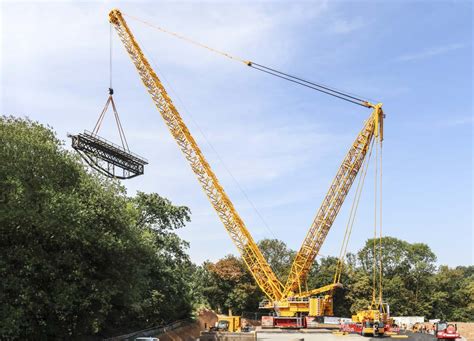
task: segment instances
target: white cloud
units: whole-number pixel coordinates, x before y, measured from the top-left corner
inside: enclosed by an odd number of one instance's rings
[[[439,55],[440,55],[466,47],[466,44],[457,43],[453,44],[425,49],[419,52],[402,55],[397,58],[396,57],[396,61],[403,62],[407,62],[412,61],[421,60]]]
[[[286,88],[268,78],[244,73],[242,68],[232,68],[221,58],[164,36],[128,19],[133,31],[166,74],[234,176],[249,195],[266,220],[273,220],[272,229],[295,245],[300,243],[332,175],[326,175],[321,159],[337,154],[347,147],[345,137],[326,133],[326,127],[308,123],[308,105]],[[40,4],[22,3],[5,6],[2,27],[3,46],[2,53],[2,109],[17,115],[27,114],[35,119],[53,126],[61,138],[66,139],[66,132],[75,132],[92,127],[105,101],[108,82],[108,48],[109,30],[107,15],[112,3],[51,3]],[[191,243],[191,255],[194,260],[215,259],[235,250],[220,222],[151,102],[125,52],[114,34],[114,84],[118,109],[132,150],[151,160],[143,176],[124,183],[131,195],[137,190],[160,193],[177,204],[191,206],[193,222],[179,233]],[[304,25],[319,18],[329,10],[327,2],[277,6],[271,3],[227,5],[180,3],[161,3],[155,6],[125,2],[117,6],[126,12],[243,57],[264,61],[277,66],[292,60],[293,52],[301,48],[291,31],[294,25]],[[183,116],[216,173],[256,239],[269,235],[247,201],[184,111]],[[334,30],[347,34],[361,25],[356,21],[340,21]],[[113,136],[114,126],[104,122],[103,133],[105,137]],[[287,236],[290,223],[300,228],[301,235]],[[298,207],[302,202],[311,203],[310,213],[302,213]],[[326,169],[336,171],[337,161]],[[219,241],[211,246],[210,239]],[[289,207],[296,209],[286,212]]]
[[[394,86],[403,92],[404,103],[415,95],[403,88],[413,77],[430,76],[422,72],[403,73],[402,85],[392,82],[396,69],[380,73],[381,61],[392,57],[390,49],[379,51],[385,58],[361,59],[361,42],[369,38],[383,44],[380,37],[395,29],[405,32],[401,22],[385,27],[381,16],[360,19],[360,12],[344,12],[337,2],[221,2],[105,1],[101,2],[51,1],[36,2],[1,2],[1,90],[0,111],[7,114],[26,115],[54,127],[59,137],[66,140],[66,132],[76,132],[93,126],[107,97],[109,28],[107,17],[109,10],[114,7],[227,52],[290,72],[295,72],[361,93],[374,94],[392,103],[386,133],[394,137],[387,143],[388,171],[401,163],[397,161],[397,125],[403,118],[403,108],[395,106]],[[359,128],[362,118],[333,101],[325,102],[324,96],[312,97],[308,93],[243,68],[220,57],[164,35],[128,18],[129,24],[139,40],[164,72],[225,162],[276,234],[297,249],[345,152]],[[176,204],[190,206],[193,212],[191,224],[178,232],[191,243],[190,253],[193,260],[216,259],[235,250],[220,222],[151,102],[123,48],[114,33],[114,85],[117,105],[132,150],[151,160],[143,175],[124,183],[131,195],[137,190],[156,192],[171,199]],[[187,115],[182,115],[255,238],[271,237]],[[471,42],[417,51],[399,57],[399,61],[416,61],[454,51],[465,56]],[[416,231],[412,226],[425,224],[426,217],[408,209],[406,217],[415,217],[407,227],[393,232]],[[338,252],[333,233],[324,245],[323,254],[333,254]],[[450,125],[464,128],[473,121],[461,116],[451,120]],[[113,136],[113,121],[104,123],[103,132],[106,137]],[[387,225],[405,226],[398,218],[389,219]],[[465,261],[448,253],[454,265]],[[321,122],[329,125],[307,125],[308,122]],[[423,238],[420,234],[411,234],[408,238]],[[365,235],[354,236],[361,244]],[[353,73],[354,62],[362,66]],[[371,34],[377,23],[379,34]],[[337,224],[345,220],[340,214]],[[402,174],[397,179],[408,181]],[[432,101],[431,107],[442,101]],[[416,96],[426,94],[422,89]],[[334,233],[342,229],[335,226]]]
[[[355,31],[360,29],[366,25],[366,21],[359,17],[358,17],[354,19],[335,19],[331,26],[331,30],[336,33],[343,34],[351,33]]]
[[[270,3],[244,3],[240,4],[232,3],[222,3],[218,5],[211,3],[183,3],[179,5],[165,4],[158,9],[153,8],[147,11],[141,10],[124,5],[124,12],[166,29],[172,31],[201,43],[244,59],[259,60],[263,59],[274,65],[283,63],[289,58],[294,42],[289,37],[292,26],[307,20],[314,20],[328,9],[327,0],[309,4],[293,4],[286,6],[275,6]],[[124,16],[128,22],[137,33],[138,40],[145,45],[150,55],[158,56],[161,62],[174,64],[179,66],[194,67],[198,65],[202,68],[220,63],[222,58],[206,50],[197,48],[187,43],[137,22],[130,17]],[[199,6],[199,15],[195,14]],[[268,51],[276,51],[272,55]],[[166,51],[162,50],[166,45]]]
[[[440,122],[440,126],[447,127],[456,127],[466,125],[472,125],[474,122],[474,117],[472,116],[466,116],[464,117],[458,117],[447,120],[444,120]]]

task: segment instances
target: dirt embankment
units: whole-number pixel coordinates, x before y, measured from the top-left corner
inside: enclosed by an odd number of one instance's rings
[[[447,322],[450,324],[455,324],[457,325],[457,329],[460,335],[469,341],[474,341],[474,322]],[[433,334],[434,326],[432,323],[425,322],[418,325],[423,326],[424,326]]]
[[[193,341],[199,337],[201,331],[205,329],[213,326],[217,321],[217,315],[213,311],[209,310],[202,310],[198,313],[198,317],[196,322],[188,325],[171,330],[159,335],[155,335],[162,341]]]
[[[457,325],[458,331],[461,335],[469,341],[474,341],[474,322],[449,322]]]

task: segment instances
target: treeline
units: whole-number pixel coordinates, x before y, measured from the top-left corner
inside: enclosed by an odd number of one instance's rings
[[[214,263],[208,262],[198,266],[191,262],[187,253],[188,244],[177,236],[175,230],[185,226],[191,215],[189,208],[174,205],[157,194],[138,193],[130,198],[121,185],[90,172],[75,154],[67,151],[51,129],[25,119],[0,116],[0,241],[0,339],[83,339],[112,336],[170,322],[191,316],[202,305],[226,313],[230,307],[234,313],[257,311],[258,302],[264,297],[240,258],[228,256]],[[384,299],[391,304],[392,313],[399,315],[421,315],[459,321],[474,320],[474,267],[435,268],[436,257],[425,244],[413,244],[387,237],[384,241]],[[335,310],[337,315],[346,316],[368,304],[371,296],[372,245],[370,239],[366,246],[356,254],[349,254],[342,280],[344,288],[336,292]],[[281,279],[286,279],[294,253],[279,240],[263,240],[259,244],[274,270]],[[312,288],[331,283],[337,259],[327,256],[315,263],[308,280],[308,287]]]
[[[444,266],[436,267],[436,257],[426,244],[418,243],[411,244],[392,237],[384,237],[382,241],[383,249],[383,301],[389,303],[392,316],[422,316],[452,321],[474,321],[474,266],[459,266],[455,268]],[[255,311],[256,303],[265,297],[255,285],[242,260],[234,256],[230,255],[214,263],[208,262],[197,269],[200,274],[200,290],[203,302],[218,311],[227,312],[229,308],[235,313]],[[355,254],[348,254],[341,278],[342,288],[337,290],[335,294],[334,308],[336,316],[349,317],[358,310],[365,309],[370,305],[372,297],[373,269],[373,240],[369,238],[363,248]],[[259,241],[259,246],[272,268],[283,282],[287,277],[295,252],[287,248],[284,242],[273,239]],[[321,257],[314,263],[308,278],[307,285],[309,289],[321,287],[333,282],[337,261],[337,257]]]
[[[184,226],[190,219],[189,208],[174,205],[168,200],[156,194],[139,193],[133,197],[128,197],[123,187],[102,177],[89,173],[75,154],[66,151],[51,129],[30,121],[0,116],[0,220],[0,339],[31,339],[38,340],[88,338],[92,336],[111,336],[155,325],[160,325],[190,316],[193,308],[193,283],[189,280],[194,270],[186,252],[187,244],[175,234],[175,230]]]

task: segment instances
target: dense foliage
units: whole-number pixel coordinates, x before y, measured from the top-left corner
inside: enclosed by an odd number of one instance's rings
[[[392,315],[424,316],[428,318],[437,318],[455,321],[474,321],[474,266],[450,268],[446,266],[435,267],[436,257],[426,244],[418,243],[413,244],[390,237],[384,237],[382,241],[383,252],[383,301],[389,303]],[[369,239],[364,247],[355,254],[348,254],[341,280],[344,288],[336,290],[334,308],[336,316],[350,316],[358,310],[367,308],[372,298],[373,240]],[[259,242],[262,252],[267,258],[271,266],[284,282],[290,268],[295,252],[291,250],[281,241],[267,239]],[[337,261],[336,257],[320,257],[312,268],[308,280],[308,288],[317,288],[333,282]],[[222,290],[217,302],[212,295],[207,296],[210,305],[225,312],[229,308],[235,308],[238,314],[248,308],[232,300],[233,295],[231,290]],[[202,276],[204,292],[225,282],[229,275],[219,276]],[[234,257],[229,256],[213,264],[208,262],[201,272],[212,273],[228,261],[238,264],[239,260]],[[252,287],[246,293],[253,301],[264,298],[263,294]],[[252,285],[253,281],[243,274],[242,264],[239,268],[240,287],[245,288],[243,280],[248,280],[248,285]]]
[[[204,301],[207,305],[216,311],[224,313],[229,313],[229,309],[235,314],[239,314],[244,311],[252,311],[256,309],[261,298],[261,294],[252,277],[248,271],[243,261],[235,256],[229,255],[215,263],[209,262],[205,262],[200,268],[200,276],[199,281],[201,284],[201,290]]]
[[[185,207],[173,206],[169,201],[155,194],[138,193],[134,198],[127,197],[123,188],[116,183],[88,173],[74,155],[66,151],[50,129],[31,121],[2,117],[0,123],[0,275],[0,338],[14,337],[22,339],[34,339],[71,338],[94,335],[110,335],[168,322],[189,316],[192,309],[190,282],[192,267],[185,251],[187,244],[172,231],[183,226],[190,218],[190,211]]]

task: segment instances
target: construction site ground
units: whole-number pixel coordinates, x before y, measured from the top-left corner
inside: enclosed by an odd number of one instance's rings
[[[288,340],[311,341],[360,341],[379,340],[382,338],[377,338],[363,337],[357,334],[336,334],[329,330],[315,330],[307,329],[309,330],[291,331],[285,330],[280,332],[270,331],[261,331],[257,333],[257,339],[262,341],[267,340]],[[418,339],[413,337],[415,335],[411,335],[405,340],[414,341],[432,341],[431,339],[425,338]],[[383,338],[387,340],[391,338],[387,336]]]
[[[399,339],[388,336],[381,338],[362,337],[356,334],[347,334],[343,335],[334,333],[334,330],[326,329],[304,329],[300,330],[276,329],[264,329],[248,320],[247,322],[256,328],[254,332],[246,333],[209,333],[203,332],[200,337],[201,332],[207,329],[215,324],[218,318],[216,314],[211,310],[203,309],[198,313],[196,321],[172,330],[168,329],[163,333],[153,333],[140,336],[152,336],[157,337],[162,341],[250,341],[259,340],[263,341],[278,340],[331,341],[376,341],[382,339],[386,341],[394,340],[421,341],[436,341],[435,337],[429,334],[406,332],[401,332],[401,335],[406,335],[406,338]],[[474,323],[468,323],[452,322],[457,324],[458,330],[463,338],[456,341],[474,341]],[[125,340],[125,338],[117,338],[116,340]],[[132,340],[135,338],[126,338]]]
[[[244,341],[249,340],[265,341],[269,340],[282,341],[364,341],[391,340],[424,341],[436,341],[436,339],[433,335],[427,334],[407,332],[395,337],[388,336],[380,337],[364,337],[357,334],[335,334],[329,330],[277,330],[263,330],[259,329],[254,333],[219,333],[215,335],[215,338],[208,338],[204,337],[199,339],[201,341],[213,340],[220,341]],[[466,341],[467,339],[463,337],[462,339],[458,339],[458,341]]]
[[[343,334],[327,329],[303,329],[299,330],[277,329],[263,329],[257,325],[255,331],[238,333],[222,332],[206,332],[209,326],[213,326],[217,319],[215,312],[204,310],[200,312],[196,321],[184,324],[176,328],[167,327],[145,333],[138,333],[107,339],[109,341],[120,341],[124,340],[133,341],[137,337],[141,336],[156,337],[161,341],[252,341],[259,340],[264,341],[269,340],[318,341],[377,341],[382,339],[386,341],[394,340],[398,339],[410,341],[437,341],[433,335],[420,333],[415,333],[402,331],[398,337],[385,336],[381,338],[363,337],[357,334]],[[474,323],[457,323],[462,338],[455,341],[474,341]]]

